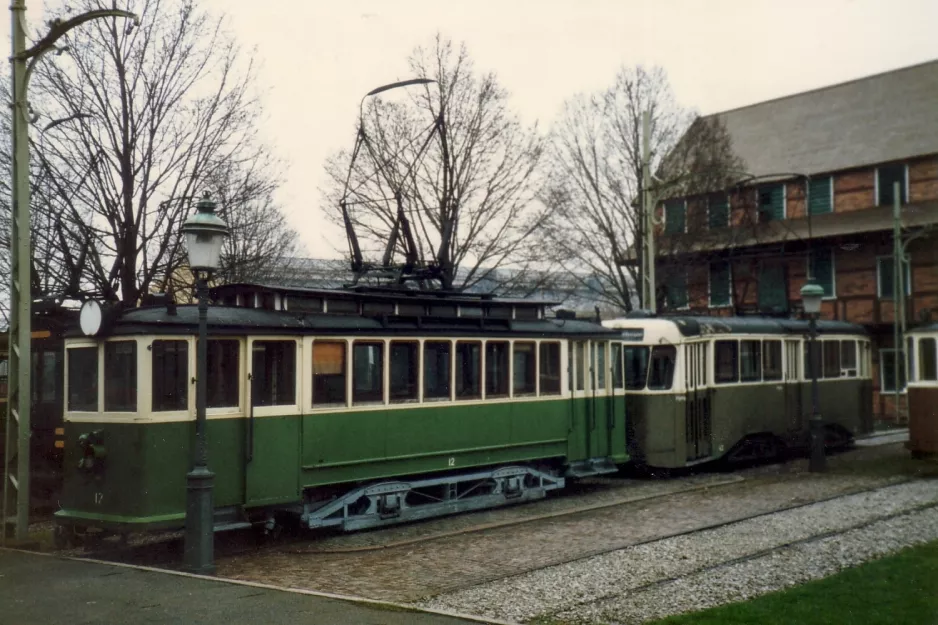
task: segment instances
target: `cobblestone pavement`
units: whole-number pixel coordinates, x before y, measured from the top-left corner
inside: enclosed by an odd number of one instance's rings
[[[397,601],[410,601],[658,539],[680,532],[689,531],[900,481],[905,478],[874,472],[837,469],[860,461],[875,462],[882,456],[903,454],[900,444],[886,447],[861,449],[832,459],[833,472],[822,475],[804,473],[804,460],[741,472],[747,479],[731,484],[678,493],[594,510],[423,541],[406,543],[407,536],[417,536],[431,524],[420,524],[393,532],[379,531],[361,542],[377,545],[406,541],[399,546],[346,553],[322,553],[329,540],[291,546],[281,550],[232,557],[218,561],[218,575],[293,587]],[[367,546],[354,539],[335,537],[331,549]],[[562,506],[561,499],[525,506],[533,510],[542,505]],[[680,479],[652,484],[682,484]]]

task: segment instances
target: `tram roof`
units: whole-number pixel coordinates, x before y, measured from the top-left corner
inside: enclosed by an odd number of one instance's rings
[[[616,333],[590,321],[571,319],[507,319],[487,317],[448,317],[366,316],[351,314],[294,312],[264,309],[213,305],[207,308],[207,322],[214,335],[259,334],[306,334],[310,333],[372,335],[404,334],[474,336],[478,335],[551,336],[614,337]],[[121,335],[194,333],[198,325],[198,305],[181,305],[172,309],[162,306],[138,308],[125,311],[101,334],[110,336]],[[82,336],[77,329],[69,334],[73,337]]]
[[[683,337],[695,337],[724,334],[777,334],[781,335],[804,334],[809,331],[809,322],[805,320],[784,318],[754,317],[674,316],[650,316],[644,315],[628,316],[615,320],[618,329],[642,327],[647,321],[659,326],[672,324]],[[841,334],[868,335],[867,330],[863,326],[841,321],[818,320],[817,325],[818,334]]]
[[[938,334],[938,323],[930,323],[924,325],[913,328],[910,328],[907,332],[907,334]]]

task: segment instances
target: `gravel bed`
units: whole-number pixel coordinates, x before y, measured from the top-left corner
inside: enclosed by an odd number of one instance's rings
[[[708,589],[693,581],[695,573],[703,569],[828,532],[844,531],[859,524],[873,522],[884,516],[910,510],[925,504],[938,503],[938,485],[930,481],[916,481],[843,497],[716,528],[652,542],[441,595],[417,604],[422,606],[477,614],[495,618],[523,621],[539,616],[552,616],[568,620],[628,622],[653,617],[656,613],[641,613],[644,604],[661,604],[661,599],[637,599],[646,594],[664,592],[668,605],[680,606],[667,613],[689,609],[699,605],[686,602],[708,600]],[[877,541],[842,556],[844,562],[854,564],[915,542],[918,535],[938,537],[937,522],[924,525],[906,539],[900,530],[896,541]],[[745,597],[744,589],[758,594],[778,587],[758,574],[755,579],[744,577],[737,578],[735,594],[719,602]],[[663,586],[645,587],[656,582],[684,577],[666,592]],[[688,599],[672,596],[680,583],[686,584]],[[706,579],[714,578],[714,570],[703,574]],[[752,562],[738,565],[743,571]],[[819,565],[812,570],[828,570]],[[729,583],[725,586],[732,590],[735,584]]]

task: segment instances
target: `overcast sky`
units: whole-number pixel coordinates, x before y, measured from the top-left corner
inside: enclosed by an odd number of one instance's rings
[[[679,103],[707,114],[938,58],[938,0],[611,0],[607,1],[433,0],[266,0],[203,0],[206,8],[229,15],[232,33],[247,46],[257,47],[267,116],[263,134],[276,153],[290,165],[280,197],[310,256],[328,257],[345,248],[344,233],[323,226],[319,190],[324,159],[336,149],[351,149],[359,100],[372,87],[408,77],[406,58],[415,45],[428,43],[437,30],[457,42],[464,41],[479,70],[496,72],[522,119],[548,128],[566,97],[608,87],[620,65],[661,65],[667,72]],[[43,1],[29,0],[31,24],[36,25]]]

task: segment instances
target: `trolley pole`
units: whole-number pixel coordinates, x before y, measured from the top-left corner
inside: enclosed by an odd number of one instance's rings
[[[196,388],[196,451],[192,469],[187,475],[187,501],[184,554],[184,563],[191,572],[206,574],[214,574],[214,510],[213,497],[214,475],[207,467],[206,419],[207,387],[207,324],[208,292],[205,270],[196,273],[196,290],[198,301],[198,328]]]
[[[56,20],[50,23],[50,30],[30,48],[26,49],[26,0],[11,0],[12,73],[12,112],[11,129],[13,153],[11,179],[12,212],[11,216],[10,335],[8,391],[8,412],[6,416],[6,443],[4,453],[3,503],[0,512],[0,542],[5,543],[11,512],[15,523],[14,538],[25,541],[28,533],[30,482],[30,447],[31,425],[30,411],[31,385],[30,357],[31,341],[31,260],[28,126],[29,122],[28,85],[35,65],[45,53],[57,49],[54,44],[71,29],[93,19],[107,17],[133,18],[135,25],[138,21],[136,14],[116,9],[93,10],[65,20]]]

